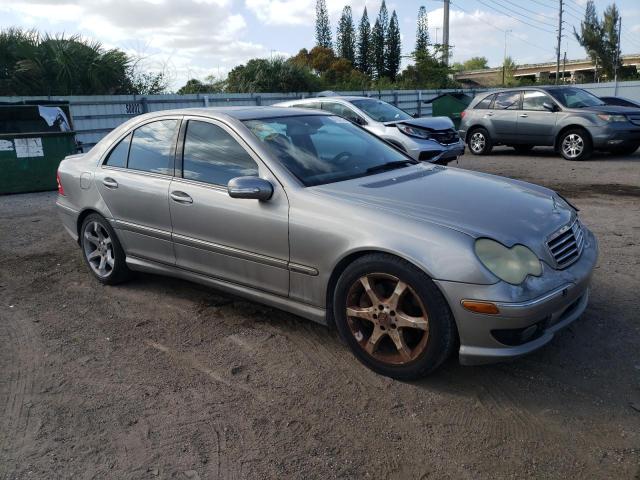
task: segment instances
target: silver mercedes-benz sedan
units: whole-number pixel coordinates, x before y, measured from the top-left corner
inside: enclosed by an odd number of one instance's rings
[[[235,107],[220,109],[190,109],[160,112],[138,116],[114,130],[86,154],[67,157],[60,165],[57,203],[64,227],[79,244],[90,271],[101,283],[114,284],[126,280],[133,270],[169,275],[201,283],[335,327],[360,361],[381,374],[403,379],[417,378],[437,368],[457,347],[462,364],[480,364],[525,354],[549,342],[557,331],[577,319],[587,306],[589,283],[599,250],[593,234],[580,222],[576,208],[549,189],[519,181],[418,162],[353,123],[322,111],[267,107]]]

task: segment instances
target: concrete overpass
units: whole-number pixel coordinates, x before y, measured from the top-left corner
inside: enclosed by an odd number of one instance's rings
[[[591,82],[595,80],[595,68],[590,59],[582,59],[578,60],[568,60],[560,65],[560,77],[567,83],[578,83]],[[502,84],[502,67],[460,72],[454,74],[454,79],[463,84],[478,86],[497,86]],[[519,65],[513,74],[516,79],[527,79],[533,82],[547,83],[554,83],[556,76],[556,62]],[[621,55],[622,65],[640,70],[640,54]]]

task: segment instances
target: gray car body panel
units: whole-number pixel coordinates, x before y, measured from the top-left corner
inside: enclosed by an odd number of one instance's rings
[[[321,323],[328,323],[327,306],[331,296],[330,286],[340,266],[364,252],[386,252],[405,259],[434,279],[448,301],[455,318],[461,338],[461,356],[465,363],[481,363],[533,348],[528,344],[507,350],[490,336],[488,328],[511,321],[503,317],[479,318],[459,305],[464,298],[483,299],[522,307],[518,325],[536,321],[540,306],[530,309],[525,305],[565,285],[577,285],[584,294],[597,256],[597,245],[591,233],[580,260],[565,270],[555,270],[544,244],[547,237],[575,219],[576,213],[549,189],[515,180],[423,163],[364,177],[305,188],[244,125],[241,120],[292,115],[328,115],[320,110],[241,107],[222,109],[189,109],[141,115],[114,130],[88,153],[69,157],[60,164],[59,175],[66,194],[58,197],[59,214],[67,231],[77,240],[80,220],[90,211],[105,216],[119,235],[131,269],[175,276],[208,285],[282,309]],[[131,131],[147,122],[168,118],[192,118],[223,126],[258,163],[260,177],[273,184],[273,197],[267,201],[230,198],[223,187],[186,180],[173,175],[146,174],[102,165],[111,148]],[[476,238],[492,238],[508,246],[523,244],[536,253],[543,263],[543,274],[515,286],[501,281],[482,265],[473,251]],[[120,185],[139,185],[141,192],[126,192],[123,207],[112,201],[102,182],[117,175]],[[172,204],[171,193],[178,190],[189,195],[194,203],[187,206]],[[568,303],[555,298],[543,303],[556,312]],[[162,225],[165,211],[174,219],[169,226]],[[154,204],[140,195],[153,195],[161,199]],[[172,250],[162,250],[165,241]],[[211,225],[225,225],[221,230]]]
[[[397,124],[406,124],[436,130],[454,129],[454,123],[447,117],[424,117],[388,122],[380,122],[375,120],[351,102],[355,100],[370,99],[370,97],[346,96],[335,96],[303,99],[278,103],[273,106],[292,107],[303,105],[320,109],[322,102],[328,102],[337,103],[350,109],[367,123],[361,126],[379,137],[403,150],[413,158],[419,161],[421,152],[434,152],[434,156],[427,161],[432,162],[437,162],[443,159],[453,160],[464,153],[465,146],[462,139],[452,144],[444,145],[432,140],[422,139],[406,135],[398,129]]]
[[[600,113],[611,114],[636,115],[640,120],[640,109],[608,105],[584,108],[566,108],[552,97],[545,88],[521,87],[478,94],[465,110],[459,131],[461,138],[466,139],[467,132],[476,127],[483,127],[488,131],[494,145],[502,144],[511,145],[555,146],[561,132],[569,128],[578,127],[585,129],[590,135],[594,148],[605,149],[625,143],[640,143],[640,125],[629,122],[615,122],[611,123],[598,119],[596,115]],[[490,95],[503,92],[520,92],[530,91],[541,92],[547,95],[551,104],[558,108],[555,112],[539,110],[525,110],[521,108],[512,110],[488,109],[479,109],[475,108],[478,103]],[[610,142],[619,140],[620,143],[611,144]]]

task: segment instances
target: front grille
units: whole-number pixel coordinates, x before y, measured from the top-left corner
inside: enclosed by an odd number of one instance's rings
[[[584,244],[584,235],[583,228],[577,218],[573,223],[562,228],[551,236],[547,243],[548,250],[555,261],[557,267],[562,269],[568,266],[577,260],[582,252]]]
[[[633,115],[629,115],[628,118],[631,122],[632,123],[636,125],[640,125],[640,115],[636,114],[631,114]]]
[[[434,140],[443,145],[448,145],[456,143],[459,141],[459,136],[457,132],[453,129],[449,129],[445,130],[430,130],[430,137]]]

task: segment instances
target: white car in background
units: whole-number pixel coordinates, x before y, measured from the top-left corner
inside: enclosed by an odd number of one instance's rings
[[[465,146],[458,133],[451,119],[447,117],[428,117],[414,118],[406,112],[382,100],[367,97],[353,96],[332,96],[328,97],[310,98],[277,103],[275,106],[320,109],[336,114],[362,127],[408,154],[413,158],[417,160],[441,164],[446,164],[456,159],[464,153]]]

